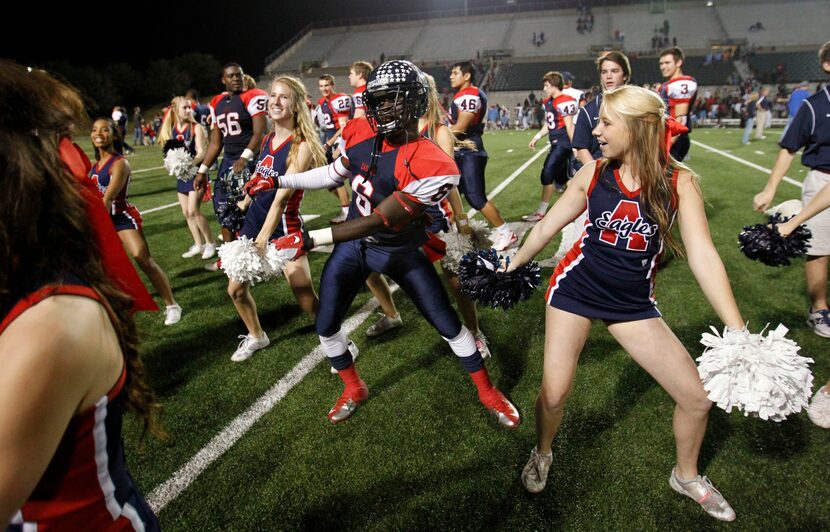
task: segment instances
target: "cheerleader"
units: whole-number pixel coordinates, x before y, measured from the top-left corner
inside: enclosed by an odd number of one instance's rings
[[[305,102],[306,90],[298,79],[288,76],[281,76],[272,81],[267,107],[273,130],[263,139],[251,185],[275,180],[277,176],[289,173],[296,173],[325,164],[325,153],[317,138]],[[270,189],[258,192],[247,207],[245,219],[240,235],[254,239],[259,250],[264,253],[270,240],[304,229],[299,209],[305,191],[284,188],[278,190]],[[236,362],[247,360],[255,351],[265,348],[270,342],[259,321],[256,305],[248,283],[241,283],[230,279],[227,291],[248,331],[230,359]],[[313,286],[307,256],[285,264],[284,274],[301,309],[311,317],[315,317],[319,300]]]
[[[147,276],[165,303],[165,325],[172,325],[180,321],[182,310],[175,300],[167,276],[150,255],[148,245],[142,231],[142,219],[138,209],[128,202],[128,190],[131,177],[130,163],[122,156],[123,145],[120,132],[116,125],[108,118],[98,118],[93,123],[90,137],[95,150],[96,161],[89,173],[89,177],[93,180],[103,197],[103,201],[121,240],[127,250]]]
[[[159,135],[159,142],[163,147],[169,140],[177,140],[182,142],[193,158],[193,164],[197,166],[204,160],[207,146],[207,135],[203,126],[194,119],[193,108],[187,99],[181,96],[177,96],[171,101],[170,110],[165,116]],[[200,211],[203,195],[194,189],[192,180],[185,180],[177,179],[177,196],[185,219],[194,241],[192,246],[182,254],[182,258],[189,258],[200,254],[202,259],[210,259],[216,254],[216,246],[207,219]]]
[[[544,361],[541,391],[536,402],[536,445],[520,477],[527,490],[536,494],[544,489],[552,459],[551,446],[562,420],[565,402],[570,393],[580,353],[589,335],[592,319],[602,319],[621,347],[663,387],[676,403],[673,424],[676,446],[676,463],[668,482],[673,489],[696,500],[710,515],[724,521],[735,520],[736,513],[712,483],[698,472],[698,458],[711,405],[690,354],[662,319],[654,298],[654,276],[664,243],[676,253],[682,253],[670,230],[676,214],[691,270],[717,315],[729,328],[742,329],[745,325],[734,299],[725,269],[710,237],[699,184],[689,169],[669,156],[670,136],[682,128],[669,120],[665,106],[658,95],[638,87],[624,86],[605,93],[595,134],[604,159],[585,165],[573,179],[563,195],[532,232],[506,269],[510,271],[532,260],[566,224],[588,208],[588,218],[583,235],[555,269],[547,293]]]
[[[0,197],[0,272],[0,431],[0,525],[5,530],[159,530],[158,520],[144,500],[128,471],[122,440],[122,411],[129,407],[146,429],[155,432],[153,412],[158,406],[147,383],[137,348],[137,334],[132,312],[133,303],[105,273],[110,256],[102,255],[98,237],[106,239],[112,228],[96,229],[91,212],[98,200],[74,176],[85,177],[63,154],[64,145],[74,150],[66,135],[86,118],[80,94],[43,73],[0,60],[0,100],[5,108],[0,123],[0,181],[6,193]]]

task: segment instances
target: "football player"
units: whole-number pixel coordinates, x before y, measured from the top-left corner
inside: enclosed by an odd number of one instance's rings
[[[320,305],[317,316],[316,329],[329,361],[345,384],[345,389],[327,416],[334,423],[346,420],[368,397],[368,388],[357,373],[347,339],[341,324],[362,284],[371,272],[384,273],[397,282],[426,319],[450,345],[475,384],[482,404],[495,415],[502,426],[513,428],[521,422],[518,411],[491,382],[473,334],[462,325],[433,266],[420,247],[428,240],[423,213],[426,208],[444,199],[460,179],[455,162],[433,142],[419,135],[418,120],[427,110],[428,90],[423,74],[409,61],[394,60],[384,63],[369,76],[365,97],[367,117],[353,120],[344,128],[344,154],[329,166],[294,175],[279,176],[276,183],[281,187],[312,189],[329,188],[350,179],[353,192],[348,219],[345,223],[306,233],[295,233],[281,238],[275,242],[283,258],[293,258],[316,246],[336,244],[324,268],[320,284]]]
[[[523,220],[535,223],[543,219],[548,207],[555,188],[557,192],[563,192],[569,177],[569,162],[572,155],[571,142],[574,130],[573,119],[578,110],[578,101],[563,92],[563,76],[558,72],[552,71],[543,75],[543,90],[547,96],[542,104],[545,111],[545,123],[529,143],[529,148],[533,150],[540,139],[547,133],[551,147],[550,151],[546,157],[540,177],[542,186],[541,200],[537,210],[530,214],[523,216]]]
[[[335,145],[340,137],[342,130],[349,118],[352,100],[347,94],[335,92],[335,80],[332,75],[324,74],[318,78],[318,87],[322,97],[318,101],[318,112],[324,134],[324,147],[326,151],[328,162],[332,162],[336,154]],[[344,187],[340,186],[331,191],[339,198],[342,213],[329,222],[333,223],[341,223],[346,220],[348,214],[349,200],[348,193]]]
[[[475,69],[471,62],[463,61],[453,65],[450,76],[451,87],[457,91],[450,106],[451,128],[456,137],[462,140],[470,140],[476,145],[477,150],[463,149],[457,150],[455,159],[461,174],[459,189],[472,207],[480,211],[495,229],[494,248],[498,251],[504,251],[516,243],[518,238],[505,221],[495,204],[487,199],[485,187],[485,170],[488,158],[483,142],[484,119],[487,107],[487,97],[485,93],[473,85],[475,81]]]
[[[373,69],[372,64],[365,61],[356,61],[350,66],[349,73],[349,81],[354,90],[352,95],[351,118],[359,118],[365,116],[365,108],[363,100],[363,93],[366,87],[366,79]]]
[[[671,153],[676,160],[683,161],[688,153],[690,146],[690,140],[689,135],[692,128],[692,122],[688,116],[695,100],[698,86],[697,82],[693,77],[684,75],[682,68],[684,63],[685,54],[680,48],[672,47],[664,50],[660,53],[659,66],[662,75],[666,81],[660,86],[659,94],[669,109],[669,114],[679,122],[687,127],[690,131],[674,138]]]
[[[213,197],[214,210],[218,213],[221,206],[232,199],[227,197],[225,187],[221,184],[228,179],[229,173],[240,174],[247,167],[252,174],[255,170],[256,154],[264,137],[267,127],[266,116],[268,96],[266,92],[260,89],[244,90],[244,72],[238,63],[229,63],[223,68],[222,82],[227,90],[213,98],[209,105],[212,125],[209,144],[206,155],[194,179],[194,188],[200,192],[204,191],[208,169],[212,166],[224,146],[224,155],[214,184]],[[235,239],[232,230],[222,226],[222,233],[225,243]]]

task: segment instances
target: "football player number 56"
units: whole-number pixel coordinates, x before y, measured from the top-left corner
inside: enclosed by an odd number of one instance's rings
[[[235,112],[231,112],[226,114],[221,114],[216,117],[217,126],[219,127],[222,132],[223,136],[233,136],[238,135],[243,131],[239,119],[239,114]]]

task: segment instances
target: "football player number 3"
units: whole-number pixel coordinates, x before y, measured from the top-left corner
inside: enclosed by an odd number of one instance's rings
[[[226,114],[221,114],[216,117],[217,126],[219,127],[222,132],[223,136],[233,136],[238,135],[243,131],[239,119],[239,114],[235,112],[231,112]]]
[[[372,206],[369,199],[373,192],[373,185],[361,175],[357,175],[352,183],[352,189],[354,196],[356,207],[363,217],[371,214],[372,210]]]

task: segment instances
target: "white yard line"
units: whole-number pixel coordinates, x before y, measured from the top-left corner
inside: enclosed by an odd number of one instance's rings
[[[263,416],[271,410],[325,358],[322,348],[318,346],[302,360],[243,413],[238,416],[166,481],[152,490],[147,497],[147,502],[156,513],[160,512],[192,484],[202,472],[226,452]],[[344,322],[342,328],[345,334],[349,335],[363,323],[379,305],[375,298],[370,298],[359,311]],[[505,188],[531,164],[549,149],[549,145],[534,155],[494,189],[488,197],[493,198]],[[179,204],[176,203],[145,211],[149,213]],[[390,287],[393,292],[399,287],[393,283]],[[472,216],[477,211],[471,210],[468,216]]]
[[[132,171],[132,174],[136,174],[140,173],[153,171],[157,170],[162,169],[165,167],[163,166],[157,166],[159,167],[154,167],[137,170]]]
[[[691,143],[714,153],[718,154],[752,168],[765,173],[768,175],[771,173],[771,169],[766,168],[741,158],[726,152],[707,145],[695,140],[691,140]],[[802,188],[802,183],[789,177],[785,176],[782,180],[797,187]]]
[[[154,512],[158,513],[192,484],[203,471],[227,451],[263,416],[271,410],[326,357],[320,345],[304,358],[250,407],[236,418],[195,455],[168,480],[154,489],[146,498]],[[379,305],[375,298],[370,298],[359,311],[344,322],[342,328],[345,334],[349,335],[367,319]],[[318,405],[321,418],[327,405]],[[399,287],[393,284],[390,287],[393,293]]]

